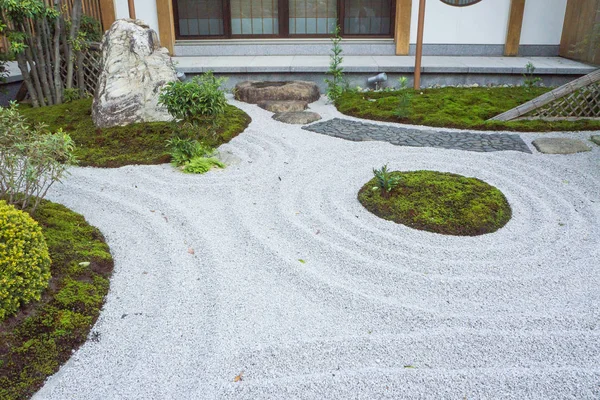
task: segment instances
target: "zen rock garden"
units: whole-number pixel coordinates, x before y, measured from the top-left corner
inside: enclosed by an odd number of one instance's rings
[[[518,87],[407,89],[405,78],[396,89],[373,91],[350,90],[331,80],[324,95],[315,81],[245,81],[226,91],[226,77],[210,72],[178,79],[176,66],[154,31],[140,19],[117,19],[102,38],[101,68],[92,94],[83,79],[68,77],[68,84],[50,73],[69,60],[59,52],[63,46],[81,60],[81,50],[73,46],[79,18],[75,0],[68,26],[55,8],[4,10],[1,18],[13,17],[6,29],[15,29],[14,19],[31,12],[36,35],[57,29],[57,50],[41,46],[39,63],[28,52],[13,54],[31,92],[29,101],[0,108],[0,399],[231,399],[557,398],[597,398],[600,366],[598,312],[600,227],[599,126],[596,119],[543,119],[519,114],[522,103],[533,109],[541,97],[551,110],[556,89],[541,87],[533,80]],[[581,103],[590,97],[586,80],[558,91]],[[10,34],[16,45],[55,44],[49,39]],[[28,73],[46,74],[60,90],[50,91]],[[59,62],[42,69],[41,60]],[[491,118],[516,114],[514,119]]]

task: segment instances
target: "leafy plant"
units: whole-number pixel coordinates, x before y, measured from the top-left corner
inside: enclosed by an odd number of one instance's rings
[[[540,77],[534,77],[534,73],[536,69],[536,68],[532,62],[528,62],[525,67],[526,71],[523,75],[524,79],[524,86],[528,89],[530,89],[536,86],[543,81]]]
[[[413,94],[407,89],[408,79],[403,76],[398,79],[399,83],[399,96],[398,106],[394,114],[396,116],[399,118],[407,118],[410,113],[410,107]]]
[[[167,141],[167,147],[171,156],[173,165],[178,167],[183,166],[190,162],[192,159],[200,157],[209,157],[214,154],[214,150],[205,146],[197,140],[178,138],[180,137],[176,137]]]
[[[404,76],[402,76],[398,78],[399,85],[398,89],[400,90],[404,90],[407,88],[408,82],[408,78]]]
[[[71,88],[69,89],[65,89],[64,91],[63,102],[65,103],[69,103],[90,96],[83,95],[79,89]]]
[[[0,321],[13,314],[23,305],[35,300],[39,300],[42,292],[48,285],[50,277],[50,268],[51,262],[46,243],[40,227],[28,214],[9,205],[0,200],[0,248],[0,296]]]
[[[80,31],[84,33],[87,40],[93,42],[101,42],[103,35],[103,30],[100,21],[85,14],[81,16]]]
[[[9,108],[0,108],[0,146],[2,150],[0,154],[0,199],[4,199],[10,204],[18,205],[23,209],[31,206],[33,212],[52,185],[63,177],[68,166],[77,163],[73,154],[74,144],[70,136],[60,129],[55,133],[48,132],[43,124],[33,127],[29,126],[24,117],[18,111],[17,106],[13,101]]]
[[[344,91],[346,86],[344,79],[343,68],[341,65],[344,58],[341,56],[342,50],[340,43],[342,39],[340,34],[342,29],[337,25],[334,32],[334,36],[331,38],[332,44],[332,53],[330,57],[330,66],[327,75],[331,75],[332,79],[324,79],[328,86],[326,94],[330,101],[334,103],[337,101]]]
[[[184,82],[180,81],[169,82],[162,88],[159,98],[159,103],[165,106],[170,114],[177,119],[192,123],[197,124],[206,119],[213,120],[224,113],[227,102],[224,91],[220,87],[227,78],[216,78],[210,70],[201,76]]]
[[[393,189],[398,186],[401,180],[398,176],[394,176],[388,169],[387,164],[380,169],[372,169],[377,182],[377,186],[373,187],[373,191],[380,190],[383,196],[388,196]]]
[[[226,166],[222,162],[217,159],[213,157],[208,158],[204,157],[195,157],[188,163],[183,167],[183,172],[187,173],[202,174],[208,171],[214,167],[223,168]]]

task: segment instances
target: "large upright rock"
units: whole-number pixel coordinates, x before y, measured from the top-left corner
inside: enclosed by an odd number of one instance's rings
[[[140,20],[122,19],[114,22],[109,31],[105,34],[102,45],[102,68],[92,107],[92,117],[96,126],[101,127],[121,126],[139,122],[167,121],[173,119],[165,108],[158,105],[158,98],[162,87],[168,82],[177,80],[176,71],[166,48],[161,48],[157,34]]]

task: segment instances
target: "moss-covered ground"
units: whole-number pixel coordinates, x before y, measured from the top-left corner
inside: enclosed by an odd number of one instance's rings
[[[454,174],[431,171],[413,171],[411,172],[392,172],[391,175],[400,178],[399,184],[389,193],[383,192],[378,188],[374,190],[378,181],[374,178],[363,186],[359,192],[358,199],[365,208],[379,217],[417,229],[449,235],[474,236],[497,231],[511,219],[512,211],[504,195],[496,188],[480,180]]]
[[[168,139],[177,136],[199,140],[209,147],[216,147],[229,141],[243,131],[249,125],[250,117],[238,108],[228,105],[225,114],[213,121],[208,121],[195,127],[173,122],[138,123],[123,127],[95,128],[91,116],[91,99],[83,99],[60,105],[40,108],[33,108],[22,105],[20,111],[33,123],[44,123],[53,131],[61,128],[70,135],[76,145],[75,153],[81,166],[108,167],[117,167],[134,164],[157,164],[169,162],[170,157],[165,146]]]
[[[55,372],[86,339],[98,316],[109,287],[109,280],[113,267],[112,257],[101,233],[87,223],[83,217],[58,204],[44,201],[33,216],[42,228],[52,261],[51,270],[52,278],[40,301],[23,307],[16,315],[0,323],[0,400],[27,399],[40,388],[46,378]]]
[[[523,87],[495,87],[463,88],[447,87],[447,88],[416,90],[406,89],[411,96],[411,100],[401,113],[397,113],[402,100],[399,91],[384,92],[361,92],[349,91],[344,93],[336,104],[339,111],[345,114],[366,119],[439,127],[486,130],[529,131],[537,132],[550,131],[567,131],[596,130],[600,129],[600,120],[560,121],[520,121],[504,122],[487,120],[526,102],[550,90],[542,87],[527,88]]]

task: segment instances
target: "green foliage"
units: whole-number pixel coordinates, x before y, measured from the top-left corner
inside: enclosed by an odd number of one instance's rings
[[[373,190],[380,190],[384,196],[388,195],[394,188],[398,186],[402,179],[397,175],[392,175],[388,169],[387,164],[380,169],[372,169],[375,177],[375,181],[377,185],[373,187]]]
[[[23,305],[35,300],[39,300],[42,292],[47,287],[50,277],[50,267],[51,261],[48,253],[48,249],[40,227],[29,215],[9,205],[4,201],[0,201],[0,322],[8,316],[13,314]]]
[[[215,123],[219,128],[215,129],[212,122],[207,121],[191,126],[170,122],[140,123],[122,127],[96,128],[91,118],[91,99],[84,99],[65,104],[40,108],[22,108],[21,113],[32,123],[44,122],[53,130],[62,129],[70,134],[76,144],[75,153],[80,165],[111,168],[134,164],[158,164],[170,162],[170,157],[164,142],[176,136],[185,137],[201,141],[208,147],[214,148],[230,140],[244,130],[250,121],[249,116],[235,106],[227,105],[224,114],[218,117]]]
[[[430,171],[413,171],[409,172],[391,172],[391,176],[402,180],[402,185],[395,188],[388,193],[370,190],[378,182],[378,178],[374,178],[362,187],[357,197],[365,208],[381,218],[403,224],[413,228],[449,235],[474,236],[497,231],[509,221],[512,215],[511,209],[504,195],[496,188],[480,180],[449,173]]]
[[[524,86],[528,89],[530,89],[536,86],[543,81],[540,77],[535,77],[534,75],[536,68],[533,63],[529,62],[528,62],[525,67],[526,72],[523,74],[524,80]]]
[[[69,103],[78,100],[82,99],[82,97],[79,89],[73,88],[65,88],[63,92],[63,102],[65,103]]]
[[[403,76],[399,78],[399,99],[398,106],[396,110],[395,114],[398,118],[403,119],[407,118],[410,114],[410,105],[413,95],[412,91],[407,90],[408,79]]]
[[[216,78],[210,70],[201,76],[184,82],[180,81],[169,82],[162,88],[159,98],[159,103],[165,106],[170,114],[176,119],[192,123],[197,124],[208,118],[215,118],[224,114],[227,103],[224,91],[220,88],[226,78]]]
[[[93,42],[101,42],[103,35],[103,31],[102,26],[100,22],[94,18],[84,14],[81,17],[80,28],[80,32],[83,32],[87,40]]]
[[[208,158],[204,157],[194,157],[190,162],[183,166],[183,172],[187,173],[202,174],[207,172],[214,167],[223,168],[226,166],[217,159],[212,157]]]
[[[197,140],[187,139],[183,139],[178,136],[167,141],[167,147],[170,153],[172,163],[176,166],[183,166],[189,163],[193,159],[203,157],[208,157],[214,155],[214,150],[205,146]]]
[[[3,149],[0,153],[0,198],[4,198],[9,204],[17,204],[23,209],[31,205],[33,212],[54,182],[59,181],[65,173],[68,166],[76,163],[73,154],[74,144],[70,136],[60,129],[55,133],[51,133],[42,125],[30,126],[22,115],[18,111],[16,104],[12,103],[9,108],[0,108],[0,145]]]
[[[331,79],[327,78],[325,81],[328,87],[326,93],[327,96],[331,102],[336,103],[339,98],[342,94],[347,86],[344,79],[343,67],[341,65],[344,58],[341,56],[342,50],[340,43],[342,39],[341,36],[341,29],[339,25],[335,27],[334,35],[331,40],[332,42],[332,53],[330,57],[330,65],[327,74],[331,76]]]
[[[86,339],[91,328],[98,316],[109,286],[109,278],[113,265],[112,258],[100,232],[86,222],[84,218],[61,205],[42,201],[35,217],[45,237],[51,259],[51,281],[40,302],[27,304],[27,312],[19,313],[0,326],[0,377],[0,399],[13,400],[29,398],[40,388],[46,378],[54,373]]]
[[[509,110],[551,90],[550,88],[536,87],[529,89],[522,87],[493,87],[463,88],[448,87],[436,89],[424,89],[417,92],[410,89],[404,89],[412,94],[407,118],[399,118],[397,114],[400,100],[398,91],[392,92],[344,92],[336,104],[340,112],[360,118],[428,126],[483,130],[522,131],[565,131],[600,130],[600,121],[592,120],[566,121],[545,121],[525,120],[505,122],[501,121],[488,121],[490,118]]]

